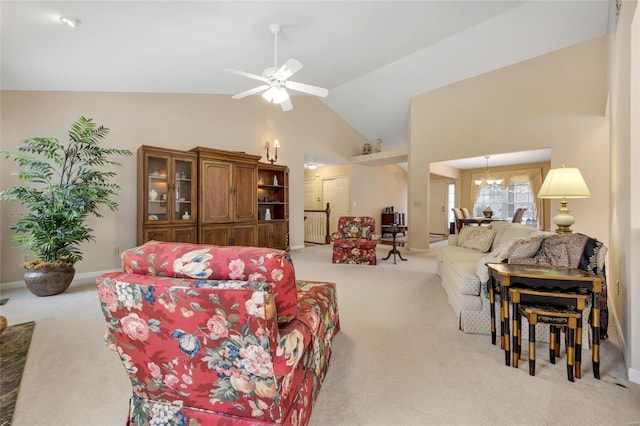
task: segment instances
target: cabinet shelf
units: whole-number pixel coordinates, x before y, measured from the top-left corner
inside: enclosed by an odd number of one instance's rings
[[[261,188],[276,189],[280,188],[284,189],[287,188],[286,186],[282,185],[270,185],[260,184],[259,183],[258,188]]]

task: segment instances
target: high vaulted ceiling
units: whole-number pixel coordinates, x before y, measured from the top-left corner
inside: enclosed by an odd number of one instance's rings
[[[498,1],[472,0],[468,1],[262,1],[256,2],[234,1],[149,1],[131,2],[109,1],[0,1],[1,37],[1,89],[6,90],[97,91],[232,94],[257,86],[253,81],[223,72],[223,68],[233,68],[259,74],[273,63],[273,37],[268,28],[273,22],[283,26],[278,42],[278,65],[293,56],[305,66],[292,80],[329,88],[330,94],[323,101],[368,139],[383,138],[386,149],[406,147],[408,142],[408,120],[411,96],[605,34],[610,26],[613,0]],[[80,25],[72,29],[58,20],[63,15],[80,19]]]

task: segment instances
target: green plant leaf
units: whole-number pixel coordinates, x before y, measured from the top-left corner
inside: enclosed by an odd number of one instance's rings
[[[102,126],[97,126],[92,119],[81,117],[71,125],[68,144],[61,144],[57,139],[36,137],[27,139],[18,148],[18,153],[1,151],[5,158],[15,161],[20,167],[17,177],[28,184],[24,186],[15,186],[0,192],[0,200],[15,201],[21,203],[25,209],[15,224],[9,227],[16,233],[12,238],[18,247],[33,251],[41,260],[49,262],[65,259],[74,263],[82,259],[81,243],[94,240],[93,231],[87,224],[88,216],[101,217],[101,206],[115,212],[119,205],[114,199],[121,187],[108,181],[117,174],[105,168],[120,165],[110,157],[134,155],[128,150],[99,147],[99,142],[108,135],[109,130]]]

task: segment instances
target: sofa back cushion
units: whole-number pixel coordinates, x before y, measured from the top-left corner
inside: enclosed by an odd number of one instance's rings
[[[272,282],[275,297],[278,322],[288,322],[298,314],[297,294],[295,273],[291,259],[288,253],[273,249],[252,247],[204,245],[184,243],[149,241],[141,246],[127,250],[122,253],[123,270],[128,273],[208,280],[238,280],[250,282]]]
[[[517,239],[526,237],[533,233],[539,231],[535,228],[530,226],[523,225],[518,223],[507,223],[504,229],[499,238],[497,236],[494,242],[495,247],[502,244],[513,241]]]
[[[489,227],[483,227],[479,226],[477,227],[463,227],[460,231],[458,239],[458,246],[475,250],[482,252],[486,252],[490,250],[493,241],[497,231]]]

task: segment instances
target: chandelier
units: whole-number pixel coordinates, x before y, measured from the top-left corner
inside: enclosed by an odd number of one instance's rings
[[[502,183],[502,179],[489,179],[489,160],[490,156],[485,156],[486,161],[486,165],[485,176],[483,179],[479,180],[474,180],[475,185],[480,186],[478,187],[487,186],[491,186],[495,187],[501,185]]]

